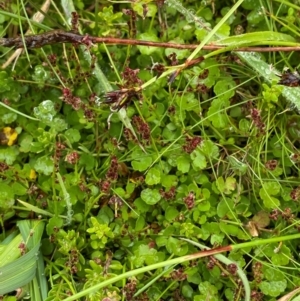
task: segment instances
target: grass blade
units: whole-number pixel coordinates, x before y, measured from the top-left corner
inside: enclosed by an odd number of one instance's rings
[[[34,212],[38,214],[52,217],[54,216],[53,214],[48,212],[48,211],[41,209],[28,203],[18,199],[17,201],[27,208],[29,210]]]
[[[22,236],[19,234],[9,243],[5,245],[2,245],[0,259],[0,267],[8,264],[20,257],[20,251],[18,248],[21,243],[23,240]]]
[[[1,254],[0,259],[1,266],[0,269],[0,295],[3,295],[23,286],[27,284],[35,277],[36,273],[39,256],[38,257],[39,252],[40,242],[44,228],[44,223],[39,220],[35,221],[23,220],[17,223],[21,233],[18,235],[7,244],[2,244],[5,248]],[[26,254],[22,255],[22,251],[26,252],[26,248],[29,250]],[[22,243],[24,247],[20,247]]]
[[[3,295],[23,286],[30,282],[34,277],[36,272],[37,262],[37,256],[39,248],[39,245],[36,245],[32,250],[27,253],[16,260],[0,268],[0,295]]]
[[[209,33],[208,31],[208,33],[199,45],[192,53],[188,58],[187,61],[191,61],[197,55],[204,45],[206,45],[209,40],[215,35],[220,28],[228,19],[235,11],[244,1],[245,0],[238,0],[225,15]]]
[[[235,264],[237,268],[237,273],[241,280],[244,286],[245,294],[245,301],[250,301],[251,297],[251,293],[250,284],[244,272],[238,265],[238,264],[221,254],[217,254],[213,255],[215,258],[226,265],[233,264]],[[202,250],[209,250],[211,249],[206,247],[206,246],[186,238],[181,238],[181,239],[190,243],[196,246]]]

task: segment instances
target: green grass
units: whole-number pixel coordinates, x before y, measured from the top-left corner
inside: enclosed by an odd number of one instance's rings
[[[0,71],[0,143],[0,227],[0,292],[5,300],[142,300],[276,300],[284,296],[289,300],[297,300],[299,281],[299,161],[299,88],[280,85],[280,76],[286,67],[295,72],[298,67],[298,53],[275,48],[270,52],[240,52],[239,47],[299,47],[297,40],[299,35],[298,6],[288,1],[186,1],[168,0],[163,3],[151,1],[96,1],[63,1],[51,4],[42,20],[31,19],[42,5],[42,1],[26,2],[20,0],[5,5],[0,12],[1,37],[14,37],[17,33],[24,39],[28,29],[35,34],[54,29],[71,30],[72,11],[78,13],[78,32],[94,36],[126,38],[200,45],[194,51],[144,46],[52,44],[39,49],[26,49],[15,62]],[[14,51],[1,47],[1,66]],[[26,260],[28,265],[24,272],[19,269],[19,262]],[[207,45],[222,45],[223,49],[205,50]],[[11,263],[4,261],[11,252]],[[35,250],[41,241],[39,255]]]

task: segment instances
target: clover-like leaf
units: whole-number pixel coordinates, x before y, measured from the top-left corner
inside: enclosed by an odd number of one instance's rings
[[[223,177],[219,177],[216,182],[217,188],[218,186],[219,191],[225,194],[229,194],[236,189],[236,179],[232,177],[229,177],[224,181]]]
[[[71,143],[77,142],[80,141],[81,137],[80,132],[76,129],[71,128],[73,129],[68,129],[65,133],[65,135],[68,139],[70,142]]]
[[[138,149],[132,153],[132,159],[131,164],[134,170],[139,171],[144,171],[152,164],[153,160],[151,156],[146,154],[141,150]]]
[[[19,149],[15,146],[11,146],[13,147],[8,147],[0,149],[0,161],[6,162],[8,165],[12,165],[16,160],[19,154]]]
[[[34,108],[34,115],[43,122],[48,123],[53,121],[53,117],[56,115],[55,104],[50,100],[45,100],[39,104],[39,106]]]
[[[145,263],[148,265],[156,263],[159,259],[157,252],[154,248],[149,248],[149,246],[143,244],[138,247],[138,249],[134,252],[134,256],[131,257],[132,261],[136,267],[140,267],[141,266]]]
[[[198,171],[206,168],[207,164],[206,158],[205,157],[200,150],[196,149],[190,154],[192,162],[192,167],[193,165],[194,170]]]
[[[154,185],[160,183],[161,179],[161,173],[159,169],[154,167],[154,168],[149,169],[146,176],[145,180],[146,184],[150,185]]]
[[[279,248],[274,250],[274,254],[275,253],[272,257],[272,262],[274,265],[283,266],[287,265],[290,261],[291,256],[291,252],[289,248],[285,245],[284,245],[280,247]]]
[[[280,203],[280,202],[277,198],[273,197],[273,196],[278,194],[280,191],[280,184],[277,182],[271,181],[273,182],[268,182],[264,183],[262,188],[259,190],[259,194],[264,203],[265,207],[268,208],[274,209],[278,207]]]
[[[216,128],[223,128],[227,127],[228,123],[228,117],[227,117],[225,112],[225,108],[229,106],[229,100],[222,98],[215,98],[212,102],[207,114],[208,118]]]
[[[153,189],[147,188],[143,190],[142,189],[141,196],[142,200],[147,204],[149,205],[153,205],[159,202],[161,198],[161,196],[158,190],[157,189]]]
[[[177,158],[177,164],[178,170],[182,172],[183,173],[188,173],[190,169],[190,158],[186,155],[182,155]]]
[[[173,253],[178,256],[182,256],[187,254],[188,250],[188,246],[186,242],[184,242],[172,237],[170,237],[167,242],[166,247],[169,253]]]
[[[0,89],[0,93],[7,91],[10,91],[12,88],[12,80],[13,82],[12,78],[9,77],[6,71],[1,71],[0,74],[0,80],[1,84]]]
[[[223,79],[219,81],[218,81],[214,87],[214,91],[218,97],[219,99],[226,100],[232,97],[235,93],[235,86],[236,86],[235,82],[231,79]]]
[[[287,285],[287,281],[284,279],[285,280],[277,281],[262,281],[259,285],[260,290],[266,295],[270,296],[275,297],[279,296],[281,293],[285,291]]]
[[[34,168],[37,172],[48,176],[51,175],[54,169],[54,164],[53,159],[52,159],[48,157],[44,156],[37,159],[34,165]]]
[[[5,183],[0,183],[0,208],[4,209],[8,209],[12,207],[13,206],[15,202],[14,195],[15,195],[13,190],[11,186]]]
[[[170,206],[166,208],[165,215],[166,220],[171,221],[176,220],[174,219],[178,216],[179,212],[175,207],[171,206]]]

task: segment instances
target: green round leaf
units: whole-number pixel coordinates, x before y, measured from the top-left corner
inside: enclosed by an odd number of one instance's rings
[[[77,142],[80,141],[81,136],[79,131],[77,129],[73,129],[72,127],[72,129],[68,129],[65,133],[65,135],[68,139],[70,142],[71,143]]]
[[[7,209],[11,208],[14,205],[15,201],[14,196],[14,192],[11,186],[5,183],[0,183],[0,208]]]
[[[170,237],[167,242],[167,243],[166,247],[169,253],[173,253],[178,256],[182,256],[187,254],[186,253],[188,252],[188,245],[184,242],[172,237]]]
[[[153,160],[151,156],[147,155],[141,150],[137,150],[132,153],[132,159],[131,164],[134,170],[139,171],[144,171],[152,164]]]
[[[167,219],[170,223],[172,221],[178,216],[179,212],[175,207],[169,206],[165,211],[165,215],[166,221]]]
[[[15,182],[12,184],[12,188],[15,194],[18,195],[23,195],[27,194],[27,192],[28,188],[21,184],[22,183]]]
[[[54,163],[52,159],[48,157],[44,156],[37,159],[34,165],[34,168],[37,172],[48,176],[52,174],[54,169]]]
[[[61,228],[63,225],[63,219],[59,217],[51,217],[48,222],[47,226],[46,227],[47,234],[50,235],[54,233],[57,233],[57,230]]]
[[[279,296],[281,293],[285,291],[287,285],[287,281],[286,280],[283,280],[279,281],[273,281],[267,282],[269,281],[263,281],[259,284],[259,288],[260,288],[263,294],[275,297]]]
[[[178,170],[182,172],[183,173],[188,173],[190,169],[190,160],[188,156],[179,156],[177,159],[177,166]]]
[[[149,205],[153,205],[159,202],[161,198],[161,196],[158,190],[157,189],[153,189],[145,188],[141,193],[141,197],[144,202]]]
[[[192,298],[194,291],[194,290],[190,285],[186,284],[182,286],[182,295],[187,298]]]
[[[159,184],[161,180],[161,174],[159,169],[155,168],[151,168],[147,173],[145,180],[146,184],[151,185]]]
[[[12,147],[8,147],[0,149],[0,161],[6,162],[8,165],[12,165],[16,160],[19,154],[19,151],[17,147],[15,146],[10,146]]]
[[[50,100],[46,100],[39,104],[39,106],[34,108],[34,115],[43,122],[47,123],[53,121],[53,118],[56,114],[55,108],[55,104]]]
[[[198,171],[206,168],[207,164],[206,158],[205,157],[200,151],[196,149],[196,150],[191,153],[192,165],[195,171]]]

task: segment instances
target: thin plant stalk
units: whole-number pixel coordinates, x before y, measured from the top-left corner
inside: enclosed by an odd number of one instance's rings
[[[158,263],[140,268],[121,274],[84,290],[72,296],[66,298],[61,301],[73,301],[99,290],[111,284],[124,279],[131,277],[153,270],[166,267],[172,265],[176,265],[184,262],[218,254],[225,252],[252,247],[255,247],[272,243],[276,243],[285,241],[289,241],[297,239],[300,239],[300,234],[298,234],[276,237],[271,238],[267,239],[260,239],[254,240],[247,242],[234,245],[230,245],[213,249],[202,251],[189,255],[187,255]]]

